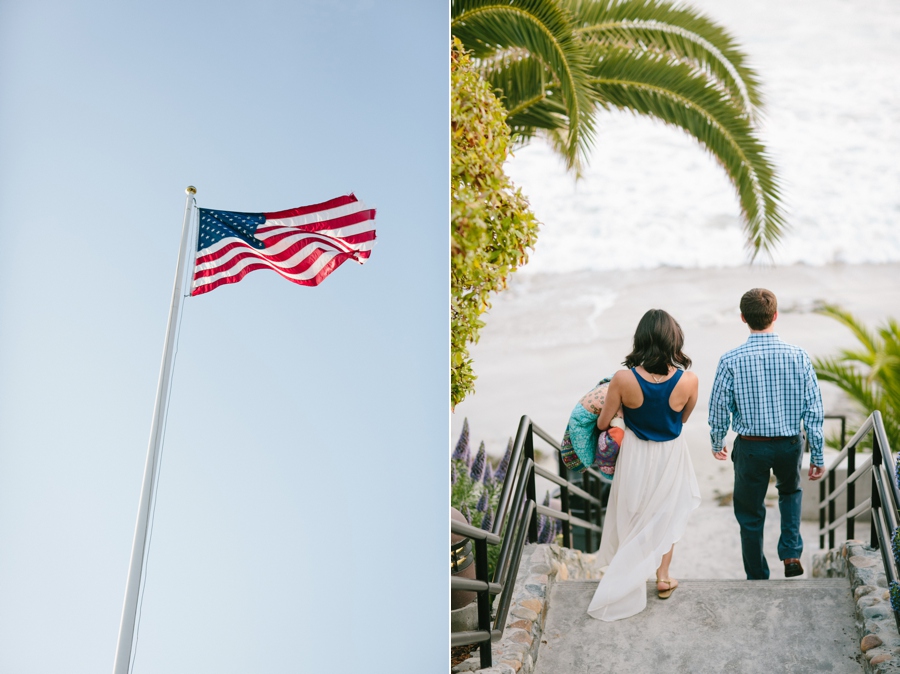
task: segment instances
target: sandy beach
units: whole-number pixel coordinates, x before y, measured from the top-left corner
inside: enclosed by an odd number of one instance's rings
[[[855,345],[855,337],[835,320],[814,313],[815,308],[826,303],[839,305],[873,327],[891,316],[900,317],[900,263],[877,265],[841,265],[691,269],[661,268],[643,271],[577,272],[566,274],[524,274],[512,279],[508,290],[497,295],[478,344],[471,348],[477,374],[476,393],[458,405],[451,418],[451,439],[454,444],[467,417],[474,449],[484,440],[489,456],[501,456],[523,413],[555,437],[561,438],[572,407],[599,379],[617,370],[630,348],[635,326],[646,309],[663,308],[677,319],[685,332],[685,349],[700,380],[700,401],[685,428],[703,499],[703,509],[712,507],[727,514],[698,513],[693,520],[697,526],[687,535],[676,558],[684,568],[692,557],[701,560],[707,551],[699,548],[707,533],[733,528],[734,545],[739,545],[731,508],[716,508],[715,494],[733,491],[732,462],[718,462],[711,457],[707,421],[708,398],[719,356],[745,341],[749,332],[740,319],[738,303],[743,292],[753,287],[769,287],[779,298],[778,334],[784,340],[804,347],[813,356],[825,356]],[[826,414],[855,414],[854,408],[834,386],[822,384]],[[690,571],[685,577],[740,577],[740,550],[718,576],[710,564],[700,576]],[[546,452],[544,466],[555,468],[555,458],[544,443],[537,441]],[[767,545],[774,545],[777,527],[767,537]],[[840,427],[826,422],[826,434]],[[815,545],[810,535],[806,535],[808,550]]]

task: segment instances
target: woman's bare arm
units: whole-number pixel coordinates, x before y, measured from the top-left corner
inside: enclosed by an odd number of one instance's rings
[[[597,425],[600,430],[607,430],[613,417],[620,407],[622,403],[621,390],[621,380],[620,373],[616,373],[613,377],[609,385],[607,392],[606,400],[601,413],[597,421]]]
[[[698,397],[698,378],[692,373],[688,373],[686,372],[684,376],[691,376],[687,383],[690,387],[689,398],[682,411],[682,422],[686,423],[690,415],[696,404]]]

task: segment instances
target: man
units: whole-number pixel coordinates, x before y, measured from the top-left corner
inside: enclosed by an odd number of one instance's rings
[[[806,350],[782,342],[774,331],[774,323],[778,316],[776,297],[770,290],[755,288],[744,294],[740,301],[741,319],[750,329],[750,336],[745,344],[726,353],[719,362],[709,403],[709,420],[712,449],[716,460],[726,460],[729,451],[723,442],[730,424],[737,434],[732,454],[735,476],[733,504],[736,518],[740,525],[744,568],[748,579],[769,579],[769,568],[763,552],[763,531],[766,512],[764,500],[772,470],[776,478],[781,520],[781,534],[778,545],[779,558],[784,561],[786,578],[803,574],[800,558],[803,547],[799,529],[801,513],[800,467],[803,449],[800,433],[802,420],[811,452],[809,480],[818,480],[824,473],[822,426],[824,417],[821,395],[815,373]]]

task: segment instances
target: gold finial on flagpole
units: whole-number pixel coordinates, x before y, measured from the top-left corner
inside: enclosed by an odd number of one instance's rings
[[[185,189],[186,193],[192,195],[196,194],[197,191],[195,187],[190,185]]]

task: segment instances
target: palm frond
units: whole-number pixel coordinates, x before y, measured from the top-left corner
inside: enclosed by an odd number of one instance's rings
[[[813,365],[818,379],[832,383],[846,393],[864,409],[869,413],[880,406],[880,396],[866,377],[855,368],[847,365],[835,358],[815,358]]]
[[[877,381],[887,389],[892,387],[894,378],[893,375],[898,365],[898,359],[880,351],[873,360],[868,376],[870,381]]]
[[[545,138],[554,151],[563,158],[567,158],[567,139],[568,119],[565,104],[561,97],[560,87],[557,81],[551,81],[552,73],[538,60],[518,50],[508,51],[481,62],[481,74],[489,83],[508,112],[507,121],[514,144],[521,146],[538,134]],[[583,153],[578,153],[572,162],[567,162],[567,166],[577,180],[582,177],[585,164]]]
[[[551,131],[560,142],[550,141],[555,150],[565,157],[568,140],[564,123],[565,119],[564,113],[558,101],[548,98],[536,103],[514,115],[510,115],[507,120],[514,137],[520,136],[527,138],[533,137],[538,130],[547,132],[541,135],[548,135]],[[567,168],[571,169],[577,165],[582,166],[585,158],[579,153],[571,163],[567,162]]]
[[[491,85],[507,112],[507,122],[514,136],[532,137],[536,129],[564,132],[568,129],[567,109],[561,97],[558,83],[552,86],[547,80],[551,75],[540,61],[526,55],[515,54],[511,56],[495,58],[481,64],[480,72],[485,80]],[[565,155],[565,142],[558,149]]]
[[[564,5],[574,17],[577,34],[588,40],[606,44],[610,47],[623,47],[636,51],[653,51],[666,54],[701,70],[726,92],[733,103],[744,110],[752,119],[757,117],[762,104],[757,73],[746,64],[746,58],[733,38],[723,29],[701,13],[692,8],[654,0],[631,0],[624,2],[613,0],[563,0]]]
[[[513,50],[499,53],[493,57],[479,62],[478,72],[492,87],[496,96],[506,110],[508,116],[514,116],[539,102],[547,96],[548,80],[551,76],[542,62],[521,50]]]
[[[844,325],[851,330],[858,341],[862,343],[870,355],[874,355],[878,349],[877,339],[874,333],[867,329],[863,324],[858,321],[848,312],[835,305],[826,305],[816,310],[816,312],[826,316],[830,316]]]
[[[718,90],[709,86],[704,75],[684,63],[647,53],[636,53],[622,48],[605,50],[595,46],[589,53],[594,58],[589,70],[594,90],[600,104],[610,106],[655,118],[682,129],[698,140],[725,169],[738,194],[751,254],[754,258],[761,252],[770,253],[773,246],[782,236],[785,222],[779,206],[780,189],[774,168],[755,132],[751,121]]]
[[[569,166],[573,166],[578,155],[586,156],[592,139],[593,123],[592,113],[593,107],[586,75],[583,44],[574,37],[571,27],[571,18],[555,0],[453,0],[451,4],[451,31],[477,59],[489,58],[497,52],[513,48],[524,49],[545,64],[557,82],[568,120],[567,129],[566,158]]]
[[[541,135],[556,152],[563,157],[566,139],[563,134],[556,130],[541,127],[542,129]],[[578,157],[573,165],[569,168],[576,180],[582,178],[586,166],[581,157]]]
[[[846,393],[860,408],[866,416],[876,409],[881,412],[888,441],[894,451],[900,450],[900,376],[900,361],[895,357],[900,355],[900,332],[895,321],[891,320],[875,334],[848,313],[835,306],[828,306],[819,311],[846,325],[863,345],[863,351],[842,350],[839,358],[819,358],[813,362],[819,379],[833,383]]]

